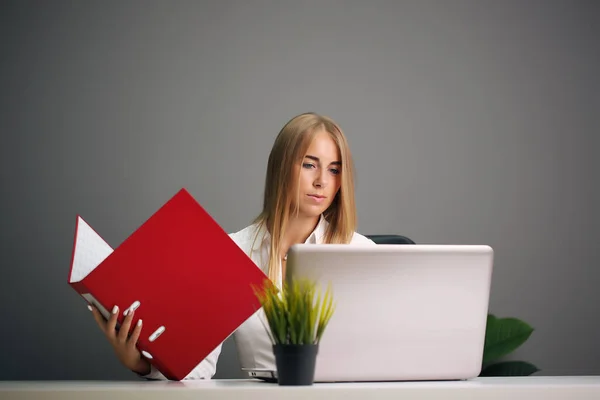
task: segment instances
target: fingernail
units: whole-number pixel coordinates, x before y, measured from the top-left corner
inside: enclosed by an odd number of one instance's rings
[[[118,306],[116,305],[115,305],[112,310],[112,314],[116,314],[118,310]]]
[[[125,316],[127,316],[128,312],[129,314],[129,309],[126,309],[123,314]]]
[[[140,318],[137,323],[137,326],[141,326],[142,325],[142,321]]]
[[[89,305],[87,305],[87,308],[91,311],[92,311],[92,307]]]

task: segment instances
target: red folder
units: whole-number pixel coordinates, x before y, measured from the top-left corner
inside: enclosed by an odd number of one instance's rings
[[[119,305],[119,325],[124,321],[123,310],[135,308],[131,331],[138,319],[144,320],[137,347],[159,371],[169,379],[181,380],[258,309],[260,305],[253,291],[253,285],[262,285],[267,277],[185,189],[181,189],[114,250],[78,215],[68,283],[87,301],[100,309],[106,319],[114,305]]]

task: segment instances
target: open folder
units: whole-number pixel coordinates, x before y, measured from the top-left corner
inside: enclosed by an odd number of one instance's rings
[[[245,321],[261,307],[252,287],[263,284],[267,277],[185,189],[181,189],[114,250],[77,214],[75,234],[68,284],[88,302],[95,305],[107,319],[114,304],[119,307],[119,326],[124,320],[123,312],[128,309],[135,309],[131,332],[139,318],[143,320],[142,329],[137,346],[144,356],[168,379],[181,380]]]

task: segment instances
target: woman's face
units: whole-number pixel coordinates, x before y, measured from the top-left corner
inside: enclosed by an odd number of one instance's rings
[[[327,131],[321,130],[316,135],[313,141],[308,149],[305,157],[300,163],[295,165],[295,177],[300,171],[299,188],[299,213],[301,217],[317,217],[325,211],[332,203],[341,185],[341,158],[339,150],[335,142]]]

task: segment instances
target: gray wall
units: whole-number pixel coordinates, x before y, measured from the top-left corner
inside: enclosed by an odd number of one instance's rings
[[[545,375],[600,374],[599,324],[598,185],[596,153],[600,147],[598,136],[599,2],[588,1],[325,1],[63,2],[2,1],[0,16],[0,84],[1,178],[0,379],[136,379],[119,365],[82,301],[67,284],[76,212],[80,214],[115,247],[180,187],[186,187],[229,233],[245,227],[260,209],[266,160],[274,137],[285,121],[297,113],[314,110],[334,117],[349,136],[358,171],[357,198],[361,233],[402,233],[421,243],[489,244],[497,251],[490,310],[497,315],[522,317],[536,328],[530,340],[513,356],[536,363]],[[226,344],[217,377],[239,377],[232,341]]]

